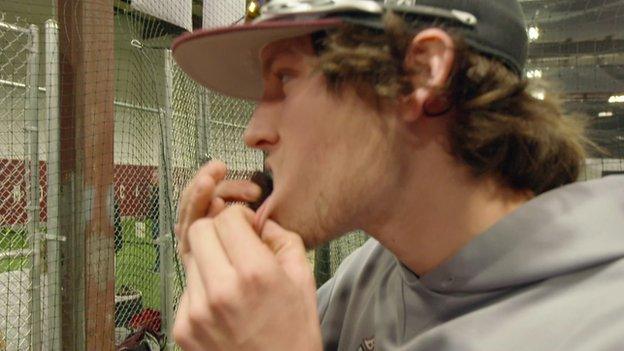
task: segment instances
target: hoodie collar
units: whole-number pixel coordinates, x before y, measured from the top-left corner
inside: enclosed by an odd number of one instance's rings
[[[443,293],[464,292],[483,292],[527,284],[615,260],[624,257],[624,176],[611,176],[601,179],[570,184],[545,193],[535,198],[502,219],[488,230],[474,239],[457,254],[434,270],[421,278],[419,282],[431,290]]]

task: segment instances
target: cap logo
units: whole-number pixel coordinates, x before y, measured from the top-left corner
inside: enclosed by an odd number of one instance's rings
[[[417,4],[417,0],[384,0],[384,4],[390,5],[401,6],[414,6]]]

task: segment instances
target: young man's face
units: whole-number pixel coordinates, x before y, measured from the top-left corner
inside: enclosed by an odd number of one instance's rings
[[[363,220],[373,220],[371,213],[380,214],[375,210],[376,200],[383,195],[383,189],[392,178],[389,172],[392,164],[391,139],[384,117],[357,96],[353,89],[344,89],[339,96],[328,91],[323,75],[315,69],[319,59],[314,54],[310,36],[273,42],[263,49],[260,59],[263,67],[264,95],[251,120],[244,137],[248,146],[266,151],[267,155],[267,165],[274,176],[274,191],[265,204],[270,217],[286,228],[301,234],[307,246],[312,247],[348,231],[362,227]]]

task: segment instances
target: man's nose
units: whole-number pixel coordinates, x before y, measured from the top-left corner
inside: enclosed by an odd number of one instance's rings
[[[261,102],[256,108],[246,129],[243,136],[245,142],[247,146],[265,151],[269,151],[269,149],[279,141],[279,135],[277,131],[276,124],[279,117],[279,112],[278,103],[274,102]]]

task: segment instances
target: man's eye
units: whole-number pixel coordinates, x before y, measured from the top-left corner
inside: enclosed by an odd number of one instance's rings
[[[289,73],[285,72],[281,72],[283,73],[278,73],[277,76],[279,80],[282,84],[285,84],[289,82],[289,81],[293,79],[293,75]]]

